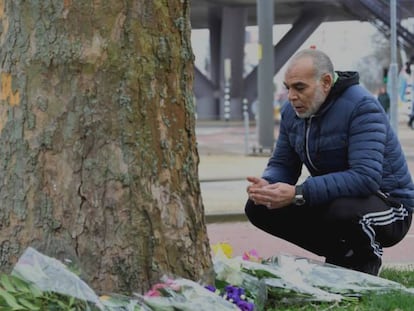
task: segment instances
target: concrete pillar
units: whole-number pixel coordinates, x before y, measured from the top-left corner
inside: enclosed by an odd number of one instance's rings
[[[195,102],[196,106],[197,119],[200,120],[216,120],[218,111],[217,107],[217,103],[215,99],[211,96],[205,96],[201,97],[197,97]]]
[[[257,11],[259,30],[259,53],[258,76],[258,141],[261,148],[272,150],[274,146],[274,126],[275,126],[273,102],[274,98],[273,69],[273,18],[274,6],[273,1],[265,0],[257,0]]]
[[[205,76],[196,67],[195,69],[194,84],[193,88],[196,102],[196,108],[197,118],[200,120],[214,120],[218,118],[218,95],[216,91],[216,86],[213,85],[212,81]]]
[[[390,0],[390,17],[391,39],[391,61],[389,69],[390,95],[391,102],[390,109],[390,122],[396,134],[398,135],[398,75],[397,52],[397,23],[396,0]]]
[[[222,18],[221,44],[220,63],[220,99],[220,118],[224,119],[224,91],[226,86],[225,73],[225,63],[229,63],[226,59],[231,61],[230,70],[230,120],[242,120],[243,116],[243,109],[242,105],[243,95],[243,81],[244,59],[245,33],[245,29],[247,21],[247,10],[242,7],[223,7]]]
[[[212,81],[214,85],[219,86],[220,76],[220,61],[221,43],[222,21],[222,8],[213,8],[209,10],[208,26],[209,24],[209,34],[210,56],[210,76]]]

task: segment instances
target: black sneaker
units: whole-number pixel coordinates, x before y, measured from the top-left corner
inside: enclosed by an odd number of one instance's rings
[[[361,259],[356,259],[351,249],[350,252],[344,256],[331,257],[327,257],[325,261],[327,263],[357,271],[362,272],[376,276],[378,276],[382,263],[382,259],[377,257],[369,259],[365,262],[361,263]]]
[[[364,263],[360,263],[350,267],[350,269],[351,269],[369,274],[376,276],[380,275],[379,274],[382,263],[382,262],[381,258],[376,257],[376,258],[371,259]]]
[[[350,250],[348,252],[341,255],[338,255],[326,257],[326,258],[325,262],[329,264],[346,268],[352,268],[350,267],[354,264],[353,259],[353,252],[354,251]]]

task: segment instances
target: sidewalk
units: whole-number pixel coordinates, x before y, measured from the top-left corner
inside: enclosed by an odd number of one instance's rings
[[[267,163],[269,152],[258,153],[257,135],[255,125],[251,123],[247,132],[243,122],[207,121],[197,121],[196,132],[200,159],[199,174],[201,193],[204,205],[207,223],[207,227],[210,243],[227,242],[233,246],[234,255],[240,255],[245,251],[255,248],[262,256],[267,257],[282,253],[308,257],[315,259],[323,259],[296,246],[265,233],[251,225],[244,216],[244,205],[247,199],[246,189],[247,185],[245,178],[250,175],[260,176]],[[384,248],[383,264],[401,265],[405,266],[409,264],[414,266],[414,225],[403,241],[391,248]],[[402,115],[399,119],[398,135],[402,144],[410,170],[414,177],[414,131],[408,128],[406,124],[406,116]],[[278,133],[278,127],[276,123],[275,128],[275,140]],[[302,178],[306,178],[308,172],[303,172]],[[247,136],[249,145],[246,147]],[[253,148],[257,149],[253,155]]]

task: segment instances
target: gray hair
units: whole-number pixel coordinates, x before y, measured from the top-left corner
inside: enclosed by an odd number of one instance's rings
[[[309,57],[311,58],[315,69],[315,78],[318,79],[322,77],[326,73],[327,73],[334,77],[334,68],[332,62],[327,54],[319,50],[313,49],[306,49],[300,51],[293,56],[290,62],[291,64],[295,62],[300,59]]]

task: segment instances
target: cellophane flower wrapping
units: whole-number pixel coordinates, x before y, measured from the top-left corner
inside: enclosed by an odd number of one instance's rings
[[[46,256],[29,247],[22,255],[12,271],[12,275],[36,285],[38,289],[44,292],[53,292],[84,301],[95,309],[106,311],[138,311],[161,310],[206,311],[217,310],[224,311],[228,310],[261,311],[274,300],[281,301],[285,303],[307,301],[316,301],[335,302],[343,300],[354,301],[359,297],[370,292],[385,293],[391,291],[401,291],[414,294],[414,289],[406,287],[399,283],[375,276],[305,258],[282,254],[264,260],[255,252],[249,252],[240,257],[228,258],[220,249],[213,258],[214,268],[214,284],[205,284],[178,277],[172,277],[164,276],[159,284],[154,285],[145,295],[134,294],[133,297],[111,294],[98,296],[91,288],[66,266],[57,260]]]
[[[335,302],[338,301],[354,301],[359,297],[370,292],[387,292],[393,290],[397,290],[410,293],[414,293],[413,288],[407,288],[401,284],[379,277],[333,265],[305,258],[289,255],[282,254],[262,261],[263,262],[244,260],[240,257],[228,259],[227,265],[235,266],[239,266],[240,270],[265,282],[267,290],[267,301],[276,300],[288,303],[292,302],[309,301]]]
[[[33,284],[43,292],[48,292],[57,293],[91,303],[91,306],[104,311],[150,311],[151,309],[140,302],[138,299],[121,295],[115,294],[99,296],[81,279],[65,265],[56,259],[47,256],[42,254],[33,248],[29,247],[25,251],[21,256],[13,269],[11,274],[17,277]]]
[[[401,284],[390,280],[353,270],[311,259],[282,254],[282,255],[272,257],[266,260],[265,264],[277,269],[285,270],[286,272],[294,270],[296,274],[300,276],[301,281],[314,287],[319,288],[332,293],[340,294],[344,296],[359,296],[371,292],[379,293],[380,292],[388,292],[393,290],[402,291],[409,293],[414,293],[414,288],[408,288]]]
[[[33,248],[29,247],[25,251],[21,256],[13,269],[11,274],[36,285],[42,292],[53,292],[76,298],[81,300],[88,301],[103,309],[103,306],[99,298],[96,294],[87,284],[71,271],[62,263],[56,259],[44,255],[40,253]]]
[[[143,301],[136,297],[131,297],[123,295],[117,294],[109,294],[107,295],[101,295],[100,300],[103,306],[105,311],[151,311],[152,309],[145,305]]]
[[[267,297],[266,285],[264,281],[251,274],[242,271],[242,261],[239,257],[233,258],[228,257],[219,249],[215,254],[213,260],[216,282],[217,283],[222,282],[234,286],[238,286],[244,289],[249,297],[251,297],[255,305],[255,310],[263,310]]]
[[[302,270],[296,268],[298,266],[291,264],[295,261],[283,260],[278,257],[279,259],[278,263],[283,262],[283,265],[274,264],[277,262],[275,261],[264,261],[261,263],[243,260],[236,258],[234,259],[240,262],[241,268],[244,272],[255,276],[266,283],[268,299],[273,300],[282,301],[286,303],[302,301],[318,301],[331,302],[344,300],[341,295],[324,290],[306,282],[303,277]]]
[[[209,290],[204,286],[188,279],[173,277],[165,275],[161,279],[161,283],[156,284],[144,295],[137,294],[152,310],[159,311],[171,311],[175,310],[190,311],[206,311],[217,310],[230,311],[235,310],[240,311],[240,309],[235,305]]]

